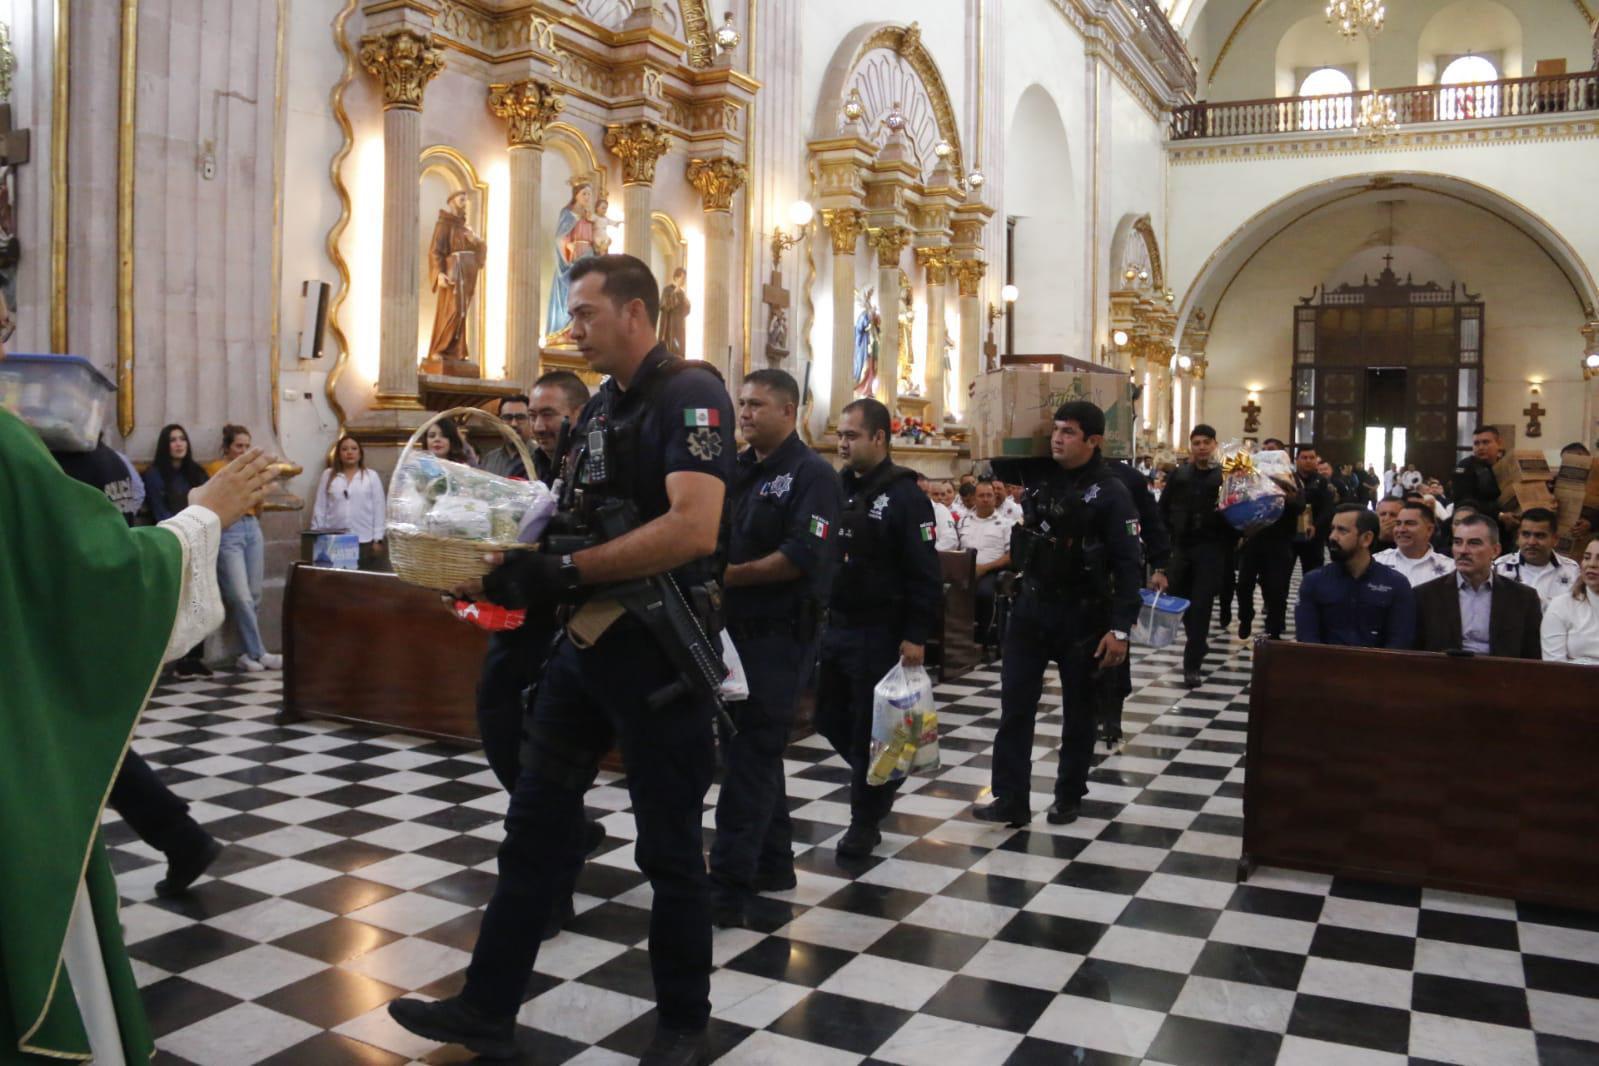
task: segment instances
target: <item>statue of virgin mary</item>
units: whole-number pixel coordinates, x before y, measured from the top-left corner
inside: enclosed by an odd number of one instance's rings
[[[571,269],[578,260],[595,254],[593,214],[593,191],[590,182],[579,182],[573,185],[571,197],[559,214],[554,233],[555,264],[547,312],[546,336],[551,337],[564,332],[570,324],[568,305]]]

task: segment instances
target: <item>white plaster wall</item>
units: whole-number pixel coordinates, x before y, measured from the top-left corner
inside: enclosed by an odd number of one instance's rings
[[[1101,199],[1107,222],[1101,229],[1101,244],[1097,255],[1101,290],[1100,307],[1109,307],[1104,296],[1106,284],[1120,264],[1111,264],[1111,243],[1117,222],[1129,215],[1149,214],[1164,258],[1169,256],[1168,245],[1164,139],[1165,125],[1150,115],[1120,82],[1111,78],[1109,94],[1110,108],[1108,131],[1104,137],[1105,160]],[[1102,325],[1095,344],[1107,339]]]
[[[10,100],[13,128],[31,130],[30,161],[16,168],[17,232],[21,246],[15,305],[12,309],[18,324],[8,347],[18,352],[50,351],[51,279],[51,163],[55,6],[53,0],[3,0],[0,4],[0,19],[10,27],[16,64]]]

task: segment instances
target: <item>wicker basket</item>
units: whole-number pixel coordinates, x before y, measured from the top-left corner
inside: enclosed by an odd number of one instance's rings
[[[405,582],[424,588],[446,591],[482,578],[492,567],[483,559],[487,553],[529,550],[536,546],[518,542],[510,543],[489,542],[450,537],[419,531],[389,529],[386,533],[392,570]],[[427,428],[442,420],[459,416],[475,416],[486,421],[515,447],[529,472],[534,471],[534,463],[524,441],[501,420],[478,408],[460,407],[434,414],[415,431],[402,450],[395,467],[396,474],[403,469],[411,453],[425,436]],[[394,488],[396,478],[391,480],[390,493]]]

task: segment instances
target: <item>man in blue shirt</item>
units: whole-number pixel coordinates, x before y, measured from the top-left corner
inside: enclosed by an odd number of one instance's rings
[[[1295,615],[1299,642],[1366,647],[1407,649],[1413,646],[1416,621],[1415,603],[1410,584],[1400,573],[1372,560],[1371,547],[1381,527],[1377,515],[1357,504],[1344,504],[1334,512],[1327,545],[1332,562],[1308,574],[1303,580]]]

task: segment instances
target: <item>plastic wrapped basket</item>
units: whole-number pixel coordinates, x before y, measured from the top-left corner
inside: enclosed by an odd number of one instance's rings
[[[1133,641],[1142,645],[1155,648],[1166,647],[1174,643],[1180,630],[1183,616],[1191,603],[1186,599],[1162,594],[1152,589],[1141,589],[1140,594],[1142,603],[1137,620],[1130,634]]]
[[[535,546],[516,542],[495,542],[445,536],[429,532],[391,527],[385,531],[392,568],[398,577],[410,584],[441,591],[450,591],[460,585],[483,578],[492,567],[483,559],[486,553],[525,550],[533,550]],[[441,412],[428,419],[414,432],[402,450],[395,467],[396,475],[402,471],[429,427],[445,419],[459,416],[476,417],[487,422],[514,446],[528,471],[534,470],[534,462],[524,442],[501,420],[478,408],[461,407]],[[391,481],[390,494],[400,479],[397,475]]]

